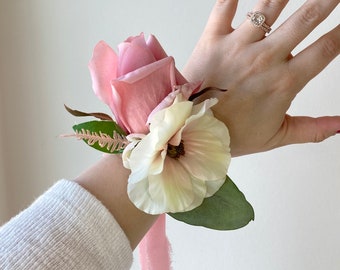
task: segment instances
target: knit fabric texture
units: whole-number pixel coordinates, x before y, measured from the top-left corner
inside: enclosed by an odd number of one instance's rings
[[[132,251],[128,240],[121,228],[114,218],[99,200],[75,182],[64,180],[60,180],[46,192],[37,199],[33,204],[0,228],[0,269],[12,270],[31,269],[37,270],[42,269],[115,269],[119,270],[130,269],[132,262]]]

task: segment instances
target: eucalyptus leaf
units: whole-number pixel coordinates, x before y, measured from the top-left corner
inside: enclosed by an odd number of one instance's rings
[[[125,147],[129,143],[125,137],[125,132],[113,121],[89,121],[73,126],[74,131],[76,132],[75,136],[79,139],[81,139],[89,145],[97,150],[107,153],[114,154],[122,153]]]
[[[226,176],[226,181],[222,186],[213,196],[206,198],[200,206],[188,212],[174,213],[167,213],[173,218],[191,225],[201,226],[217,230],[234,230],[245,226],[252,220],[254,220],[254,212],[253,208],[242,193],[228,176]]]

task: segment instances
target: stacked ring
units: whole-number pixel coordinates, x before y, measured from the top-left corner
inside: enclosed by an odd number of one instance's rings
[[[266,18],[261,12],[255,11],[257,12],[249,12],[247,13],[247,17],[253,25],[253,26],[261,28],[261,29],[267,33],[268,33],[271,31],[271,27],[265,23]]]

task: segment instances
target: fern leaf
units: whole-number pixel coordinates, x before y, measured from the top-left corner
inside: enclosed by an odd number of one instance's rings
[[[122,153],[124,149],[129,142],[125,136],[125,132],[113,121],[91,121],[72,126],[75,132],[72,136],[82,140],[90,146],[100,151],[107,153],[113,154]]]
[[[85,141],[88,145],[93,146],[97,143],[101,148],[105,148],[108,152],[112,153],[117,152],[122,152],[126,146],[129,142],[123,135],[119,134],[114,130],[112,136],[109,135],[100,131],[99,132],[94,132],[89,130],[81,129],[80,131],[76,130],[74,136],[79,139]]]

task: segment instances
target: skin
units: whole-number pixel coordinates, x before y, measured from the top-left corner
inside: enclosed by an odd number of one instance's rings
[[[184,75],[191,81],[199,81],[205,78],[202,88],[209,87],[224,89],[229,91],[210,90],[199,97],[203,99],[214,96],[219,98],[219,103],[213,108],[215,116],[226,124],[230,131],[232,155],[236,156],[265,151],[288,144],[321,141],[335,134],[340,128],[340,116],[319,118],[301,117],[292,117],[286,114],[293,99],[305,85],[340,53],[340,30],[339,25],[295,56],[291,56],[291,51],[321,22],[325,19],[338,4],[340,0],[309,0],[278,28],[266,38],[264,31],[255,27],[247,20],[236,30],[230,26],[235,14],[238,0],[218,0],[214,6],[206,27],[184,70]],[[134,249],[158,217],[143,213],[135,207],[128,198],[126,190],[129,171],[123,167],[120,155],[103,156],[99,162],[79,176],[75,181],[97,197],[109,210],[121,226],[131,243]],[[267,24],[272,25],[288,1],[280,1],[260,0],[253,9],[263,11],[267,18]]]
[[[105,155],[95,164],[76,178],[75,181],[99,199],[114,217],[125,233],[130,242],[132,249],[134,249],[152,225],[157,219],[158,215],[149,215],[136,208],[129,199],[127,193],[127,181],[130,171],[123,167],[121,155]]]
[[[267,37],[262,29],[254,27],[247,19],[237,30],[230,26],[236,10],[238,0],[219,0],[213,9],[204,32],[184,70],[184,75],[191,81],[205,79],[202,88],[209,87],[214,87],[228,90],[224,92],[216,90],[209,91],[200,97],[201,100],[213,96],[218,97],[219,102],[213,109],[215,116],[226,124],[230,131],[232,157],[270,150],[274,148],[290,144],[312,142],[320,142],[329,137],[336,134],[340,129],[340,117],[322,117],[318,118],[304,117],[292,117],[286,114],[289,107],[295,97],[311,79],[319,73],[340,53],[340,25],[336,27],[305,49],[293,57],[290,52],[319,24],[323,21],[338,4],[340,0],[331,0],[327,1],[311,0],[307,1],[288,19]],[[288,1],[284,0],[260,0],[252,10],[259,10],[264,12],[266,16],[266,23],[272,25]]]

